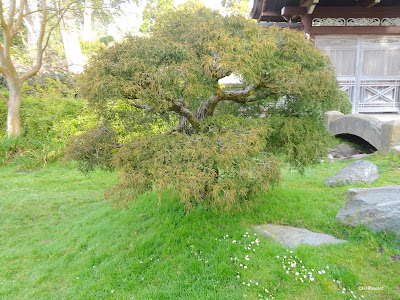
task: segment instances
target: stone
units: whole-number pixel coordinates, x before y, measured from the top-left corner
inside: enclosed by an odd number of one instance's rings
[[[371,154],[368,154],[362,153],[360,154],[356,154],[351,156],[345,159],[363,159],[371,156]]]
[[[360,160],[354,162],[340,170],[334,175],[325,180],[324,185],[334,187],[349,185],[357,183],[371,183],[380,177],[379,176],[377,166],[369,161]]]
[[[392,147],[391,151],[395,154],[400,154],[400,146],[396,146]]]
[[[360,151],[356,148],[346,144],[343,143],[336,146],[341,152],[343,156],[348,157],[355,155],[360,153]]]
[[[368,226],[372,231],[388,231],[400,234],[400,186],[390,186],[371,188],[354,188],[350,189],[346,192],[347,200],[346,204],[337,214],[335,218],[340,223],[353,226],[364,225]]]
[[[329,235],[321,233],[316,233],[303,228],[300,228],[282,225],[268,224],[263,225],[259,225],[252,228],[259,236],[264,237],[271,238],[287,247],[292,248],[302,245],[307,245],[318,246],[324,244],[335,244],[347,242],[347,241],[339,239]]]

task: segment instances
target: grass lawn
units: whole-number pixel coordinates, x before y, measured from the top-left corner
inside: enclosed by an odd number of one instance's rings
[[[334,219],[337,212],[346,202],[344,192],[350,187],[332,188],[323,186],[323,181],[351,161],[331,163],[326,162],[306,171],[304,177],[296,172],[285,171],[282,185],[266,194],[259,196],[251,212],[220,214],[199,207],[187,215],[176,199],[169,200],[166,194],[160,207],[154,194],[143,195],[127,209],[118,210],[102,199],[103,191],[117,180],[115,174],[97,172],[86,178],[71,165],[53,165],[33,173],[19,173],[11,166],[0,167],[0,299],[223,299],[271,299],[271,295],[276,299],[360,299],[362,295],[366,299],[400,299],[400,262],[393,261],[392,257],[400,254],[400,238],[392,234],[372,232],[365,228],[350,228],[337,224]],[[268,222],[297,226],[347,239],[350,243],[315,247],[304,246],[294,249],[288,249],[269,240],[260,238],[251,231],[251,226]],[[378,165],[381,178],[371,186],[382,186],[388,184],[400,184],[399,160],[392,157],[384,158],[375,155],[370,160]],[[287,263],[290,256],[298,262],[287,274],[282,262]],[[304,273],[308,277],[301,282],[299,277]],[[312,282],[308,273],[312,273]],[[364,287],[373,289],[360,290]]]

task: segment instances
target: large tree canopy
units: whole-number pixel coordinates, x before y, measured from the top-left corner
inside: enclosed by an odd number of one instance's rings
[[[113,163],[121,172],[121,182],[108,194],[123,203],[141,193],[152,189],[161,190],[172,188],[189,208],[201,201],[211,206],[229,208],[238,203],[246,203],[256,193],[264,191],[279,179],[279,164],[275,156],[283,152],[288,161],[299,167],[303,167],[316,159],[323,148],[324,133],[319,122],[324,111],[333,109],[343,110],[348,107],[347,101],[337,88],[337,83],[328,60],[299,32],[275,28],[265,29],[239,16],[226,17],[197,4],[188,4],[156,21],[152,37],[130,37],[118,44],[99,53],[91,62],[81,78],[80,91],[109,121],[114,117],[121,119],[121,114],[113,115],[105,113],[110,106],[124,104],[126,108],[121,121],[129,125],[166,117],[177,122],[163,134],[143,137],[134,137],[114,155]],[[94,156],[98,164],[99,152],[107,153],[101,164],[112,157],[116,147],[109,130],[98,128],[92,132],[78,138],[70,149],[70,153],[88,163]],[[234,88],[224,88],[217,81],[231,74],[240,76],[242,83]],[[235,112],[246,110],[250,107],[268,110],[266,118],[249,118]],[[101,136],[103,141],[110,137],[108,145],[84,142],[91,139]]]

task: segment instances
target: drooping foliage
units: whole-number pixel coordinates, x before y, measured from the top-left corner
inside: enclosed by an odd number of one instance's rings
[[[266,190],[279,179],[277,155],[283,157],[294,166],[300,169],[316,161],[322,151],[325,131],[321,125],[322,112],[333,109],[344,111],[348,108],[348,100],[337,88],[337,83],[327,58],[298,32],[276,28],[265,29],[239,16],[223,16],[195,3],[190,3],[169,14],[165,14],[154,24],[152,37],[128,37],[122,42],[100,52],[90,63],[80,81],[80,92],[102,115],[105,120],[112,123],[115,117],[106,110],[111,106],[123,103],[128,108],[119,120],[130,133],[131,138],[116,154],[113,159],[109,157],[101,162],[116,167],[120,172],[121,182],[106,194],[122,205],[139,194],[153,189],[160,191],[171,189],[179,194],[187,209],[200,202],[211,207],[228,209],[250,200],[256,193]],[[171,128],[162,134],[145,135],[135,132],[140,124],[157,122],[161,120],[172,122]],[[242,81],[238,86],[227,88],[218,83],[219,79],[235,73]],[[264,108],[263,119],[252,116],[245,117],[238,112],[250,106]],[[85,151],[77,147],[69,150],[69,157],[80,158]],[[106,144],[99,150],[110,148]]]

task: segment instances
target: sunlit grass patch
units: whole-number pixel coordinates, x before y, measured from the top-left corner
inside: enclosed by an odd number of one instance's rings
[[[344,227],[335,222],[334,216],[346,200],[344,193],[347,188],[327,188],[321,183],[350,161],[333,163],[324,163],[306,171],[304,176],[295,172],[285,171],[282,185],[266,194],[258,196],[253,210],[239,213],[220,214],[199,206],[187,215],[178,199],[165,194],[160,207],[156,194],[144,194],[127,208],[119,210],[103,200],[103,190],[116,182],[116,174],[97,172],[86,178],[71,165],[60,166],[52,165],[39,171],[28,173],[16,173],[13,167],[0,167],[0,299],[239,299],[295,299],[332,299],[359,299],[362,295],[367,299],[396,299],[400,295],[397,291],[400,277],[399,263],[391,258],[400,254],[400,239],[392,233],[374,233],[363,227]],[[328,234],[350,241],[345,244],[314,247],[306,246],[290,249],[255,234],[251,230],[252,226],[265,223],[292,225]],[[372,157],[382,171],[380,182],[369,186],[396,184],[396,169],[385,159]],[[291,266],[296,258],[296,267]],[[284,262],[290,269],[283,268]]]

